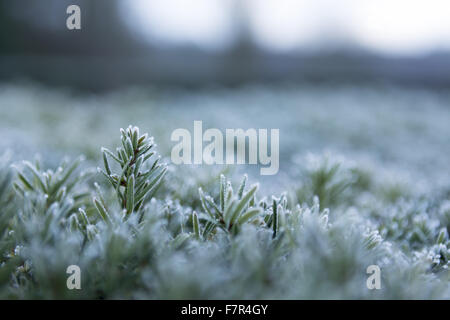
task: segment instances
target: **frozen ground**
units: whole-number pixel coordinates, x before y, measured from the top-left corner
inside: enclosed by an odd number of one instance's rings
[[[104,229],[94,213],[90,218],[98,233],[86,250],[80,253],[80,261],[94,279],[104,277],[104,285],[91,284],[82,294],[86,298],[99,297],[209,298],[450,298],[449,274],[450,180],[450,92],[381,86],[323,86],[301,85],[268,86],[256,85],[232,89],[212,87],[193,91],[176,88],[131,88],[104,94],[86,94],[28,84],[1,84],[0,89],[0,149],[10,151],[13,161],[33,159],[38,152],[45,166],[55,168],[64,156],[75,157],[81,153],[88,157],[84,167],[102,166],[100,146],[113,148],[119,144],[119,128],[132,124],[154,136],[159,150],[169,164],[169,171],[155,201],[146,210],[150,216],[146,231],[135,237],[133,226],[126,222],[113,231]],[[216,196],[219,171],[225,171],[229,179],[237,182],[243,172],[250,172],[250,182],[260,181],[260,200],[271,205],[271,194],[277,198],[285,192],[286,200],[280,207],[287,220],[284,231],[294,239],[292,243],[277,237],[272,243],[272,234],[264,227],[245,227],[243,233],[236,237],[218,232],[213,239],[202,242],[192,241],[186,250],[172,252],[166,229],[178,235],[180,226],[171,227],[172,216],[181,216],[181,233],[191,231],[192,212],[204,210],[199,200],[198,187]],[[170,164],[171,132],[179,127],[193,130],[193,120],[203,120],[203,128],[275,128],[280,129],[280,172],[273,176],[259,176],[257,168],[241,166],[223,168],[175,166]],[[66,231],[53,233],[54,244],[33,230],[39,226],[32,221],[28,227],[33,236],[23,257],[35,262],[36,291],[15,284],[16,291],[2,288],[0,267],[0,295],[35,297],[66,297],[66,291],[57,291],[50,274],[59,272],[72,251],[63,245],[77,243],[77,235]],[[382,266],[384,289],[380,294],[369,292],[365,286],[365,269],[370,262]],[[27,214],[27,206],[5,210],[11,214]],[[149,242],[156,247],[152,261],[145,253]],[[318,196],[321,208],[331,209],[320,214],[313,196]],[[107,191],[107,183],[98,175],[93,178]],[[30,272],[25,263],[20,269],[28,278]],[[265,218],[273,214],[273,209],[264,207]],[[91,200],[85,211],[95,212]],[[119,270],[106,263],[125,266]],[[45,219],[35,212],[32,219]],[[39,246],[40,240],[46,245],[43,252]],[[19,224],[14,227],[17,233],[23,228]],[[299,203],[306,205],[301,210],[295,206]]]
[[[174,143],[170,141],[170,133],[177,128],[186,128],[193,131],[193,120],[202,120],[204,128],[244,128],[280,128],[280,172],[277,176],[261,177],[272,185],[288,186],[300,165],[305,164],[305,156],[329,154],[333,157],[340,157],[376,174],[374,178],[406,184],[415,191],[428,192],[450,191],[450,93],[386,87],[330,86],[289,86],[271,87],[254,85],[236,89],[209,88],[198,91],[175,89],[133,88],[112,93],[96,95],[82,95],[63,90],[54,90],[37,86],[1,85],[0,90],[0,118],[1,148],[13,149],[18,158],[31,158],[36,150],[50,162],[54,156],[54,161],[66,154],[84,153],[89,159],[98,160],[99,145],[113,146],[118,137],[117,128],[135,124],[154,135],[162,154],[168,156]],[[248,170],[257,174],[256,170],[238,168]]]

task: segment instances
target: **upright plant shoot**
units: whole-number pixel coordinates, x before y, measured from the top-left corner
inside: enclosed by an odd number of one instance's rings
[[[145,202],[154,192],[160,184],[167,170],[166,165],[159,163],[160,156],[153,150],[156,145],[153,141],[153,137],[148,137],[147,133],[140,135],[138,127],[129,126],[126,130],[120,128],[121,136],[121,146],[116,149],[116,154],[106,148],[102,148],[104,169],[98,169],[108,180],[112,185],[116,191],[120,205],[125,210],[127,215],[140,210]],[[113,172],[113,168],[108,161],[111,159],[118,164],[119,172]],[[100,200],[94,199],[96,207],[100,207],[102,212],[104,208]]]

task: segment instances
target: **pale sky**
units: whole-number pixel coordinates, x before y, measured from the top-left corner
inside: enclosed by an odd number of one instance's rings
[[[268,50],[277,51],[284,51],[350,44],[363,47],[384,54],[421,54],[438,49],[450,50],[450,0],[271,0],[133,0],[122,2],[121,11],[129,24],[150,41],[160,41],[169,45],[186,44],[193,44],[205,49],[217,49],[226,48],[235,38],[237,22],[236,7],[240,6],[243,10],[248,29],[257,44]]]

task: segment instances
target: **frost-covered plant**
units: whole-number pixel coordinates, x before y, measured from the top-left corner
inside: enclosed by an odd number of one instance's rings
[[[80,186],[87,178],[89,171],[84,171],[78,175],[74,173],[84,158],[80,157],[71,163],[64,161],[55,171],[51,170],[42,171],[38,160],[33,164],[27,161],[23,162],[24,171],[16,166],[17,170],[18,181],[14,183],[14,188],[21,196],[26,198],[33,197],[41,197],[44,208],[49,208],[52,204],[59,203],[66,203],[69,207],[67,213],[72,213],[84,204],[89,193]]]
[[[211,196],[204,194],[203,190],[199,187],[199,193],[203,208],[207,215],[202,218],[206,222],[205,227],[201,234],[199,228],[198,218],[195,213],[193,217],[194,230],[197,235],[206,238],[217,228],[221,228],[222,230],[236,234],[242,226],[244,224],[254,219],[257,215],[261,213],[261,209],[256,205],[255,195],[259,185],[253,185],[246,193],[245,191],[247,176],[244,176],[236,194],[232,187],[231,182],[227,182],[225,176],[221,175],[220,180],[219,199],[217,204]]]
[[[312,155],[309,155],[301,160],[306,162],[305,168],[300,175],[301,185],[296,191],[297,199],[301,202],[311,203],[314,196],[318,197],[322,206],[327,207],[334,206],[342,202],[345,198],[345,191],[357,181],[356,176],[357,172],[354,172],[348,168],[342,168],[341,162],[337,161],[331,161],[328,156],[324,159],[320,157]]]
[[[130,126],[125,130],[121,128],[121,142],[122,146],[118,147],[115,154],[106,148],[102,148],[104,166],[104,170],[98,169],[108,180],[116,191],[120,206],[125,210],[128,215],[134,212],[139,212],[143,205],[159,186],[166,171],[166,164],[159,164],[160,158],[153,149],[156,145],[153,141],[153,137],[148,137],[148,133],[140,135],[139,128]],[[102,217],[106,219],[108,214],[104,200],[95,198],[95,205]],[[119,171],[114,174],[107,158],[109,158],[116,162],[119,166]],[[155,155],[156,159],[149,165],[149,160]]]
[[[11,220],[13,219],[14,209],[14,194],[11,188],[13,174],[9,167],[10,163],[9,154],[5,154],[0,157],[0,234],[0,295],[9,281],[10,275],[14,268],[18,266],[18,262],[17,259],[12,259],[11,255],[14,251],[15,243],[11,236],[11,232],[13,232],[11,225]]]
[[[20,167],[14,182],[8,159],[0,163],[0,298],[86,298],[90,299],[157,298],[273,299],[282,298],[351,298],[355,299],[392,298],[449,298],[449,270],[448,204],[441,201],[399,201],[389,206],[374,197],[348,207],[350,193],[357,189],[368,190],[366,182],[356,179],[362,173],[355,173],[345,166],[328,166],[301,185],[306,200],[299,203],[287,191],[276,195],[264,194],[257,184],[247,187],[247,176],[234,188],[234,178],[209,174],[196,179],[193,174],[185,190],[175,193],[177,185],[155,191],[162,181],[183,184],[183,179],[181,170],[166,171],[166,165],[159,164],[152,140],[145,135],[140,136],[136,126],[121,131],[121,146],[114,153],[103,148],[104,168],[100,170],[112,187],[106,188],[92,181],[85,181],[87,175],[67,164],[54,171],[26,163]],[[382,290],[366,289],[366,267],[376,263],[382,268]],[[66,268],[73,264],[80,266],[82,273],[82,290],[68,290]],[[194,184],[198,187],[199,196],[191,194]],[[344,190],[334,184],[350,184]],[[327,206],[322,203],[320,193]]]

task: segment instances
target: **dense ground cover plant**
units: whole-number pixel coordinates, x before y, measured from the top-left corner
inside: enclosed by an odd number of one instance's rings
[[[96,175],[92,170],[80,169],[80,158],[72,163],[64,162],[53,171],[28,162],[14,164],[4,155],[0,165],[0,297],[5,298],[324,298],[449,298],[449,210],[445,203],[405,199],[386,205],[372,205],[366,208],[339,210],[339,205],[353,203],[358,192],[366,192],[370,187],[352,167],[343,167],[325,158],[302,174],[305,182],[293,192],[262,196],[258,195],[258,184],[248,186],[247,175],[236,185],[221,174],[211,174],[209,183],[192,187],[198,190],[197,201],[186,199],[169,188],[157,188],[162,184],[177,181],[177,171],[167,171],[166,164],[161,164],[152,139],[131,126],[121,131],[120,144],[115,153],[102,147],[103,166]],[[371,291],[366,288],[366,267],[377,263],[382,269],[382,289]],[[82,290],[68,290],[66,286],[66,267],[73,264],[79,265],[82,271]],[[321,206],[321,198],[336,212]]]
[[[34,85],[1,84],[0,89],[0,149],[12,151],[0,159],[0,296],[15,298],[368,298],[449,298],[448,235],[450,224],[450,192],[448,139],[450,135],[448,92],[377,86],[255,85],[231,89],[219,88],[188,90],[164,88],[129,88],[101,94],[74,94],[68,91]],[[267,179],[250,167],[178,166],[162,164],[170,153],[170,134],[174,129],[187,127],[200,118],[207,128],[280,128],[280,173]],[[126,151],[117,128],[134,122],[142,128],[151,129],[162,157],[149,181],[166,169],[158,186],[148,193],[141,206],[128,213],[121,197],[136,194],[127,192],[129,173],[119,186],[109,179],[122,174],[124,165],[98,148],[105,145],[120,160],[116,146]],[[253,211],[245,222],[231,226],[221,221],[221,187],[224,183],[237,204],[257,182],[258,188],[238,216]],[[82,268],[82,290],[67,291],[65,270],[70,263]],[[382,274],[382,290],[368,290],[365,284],[367,264],[379,264]],[[158,157],[155,152],[140,169],[141,174],[151,169]],[[99,212],[100,202],[110,218],[105,220]],[[105,153],[111,173],[106,172],[103,157]],[[79,163],[67,177],[63,179],[73,163]],[[19,171],[26,178],[32,189],[18,176]],[[66,154],[76,161],[61,161]],[[99,166],[109,178],[93,169]],[[249,174],[241,189],[244,172]]]

